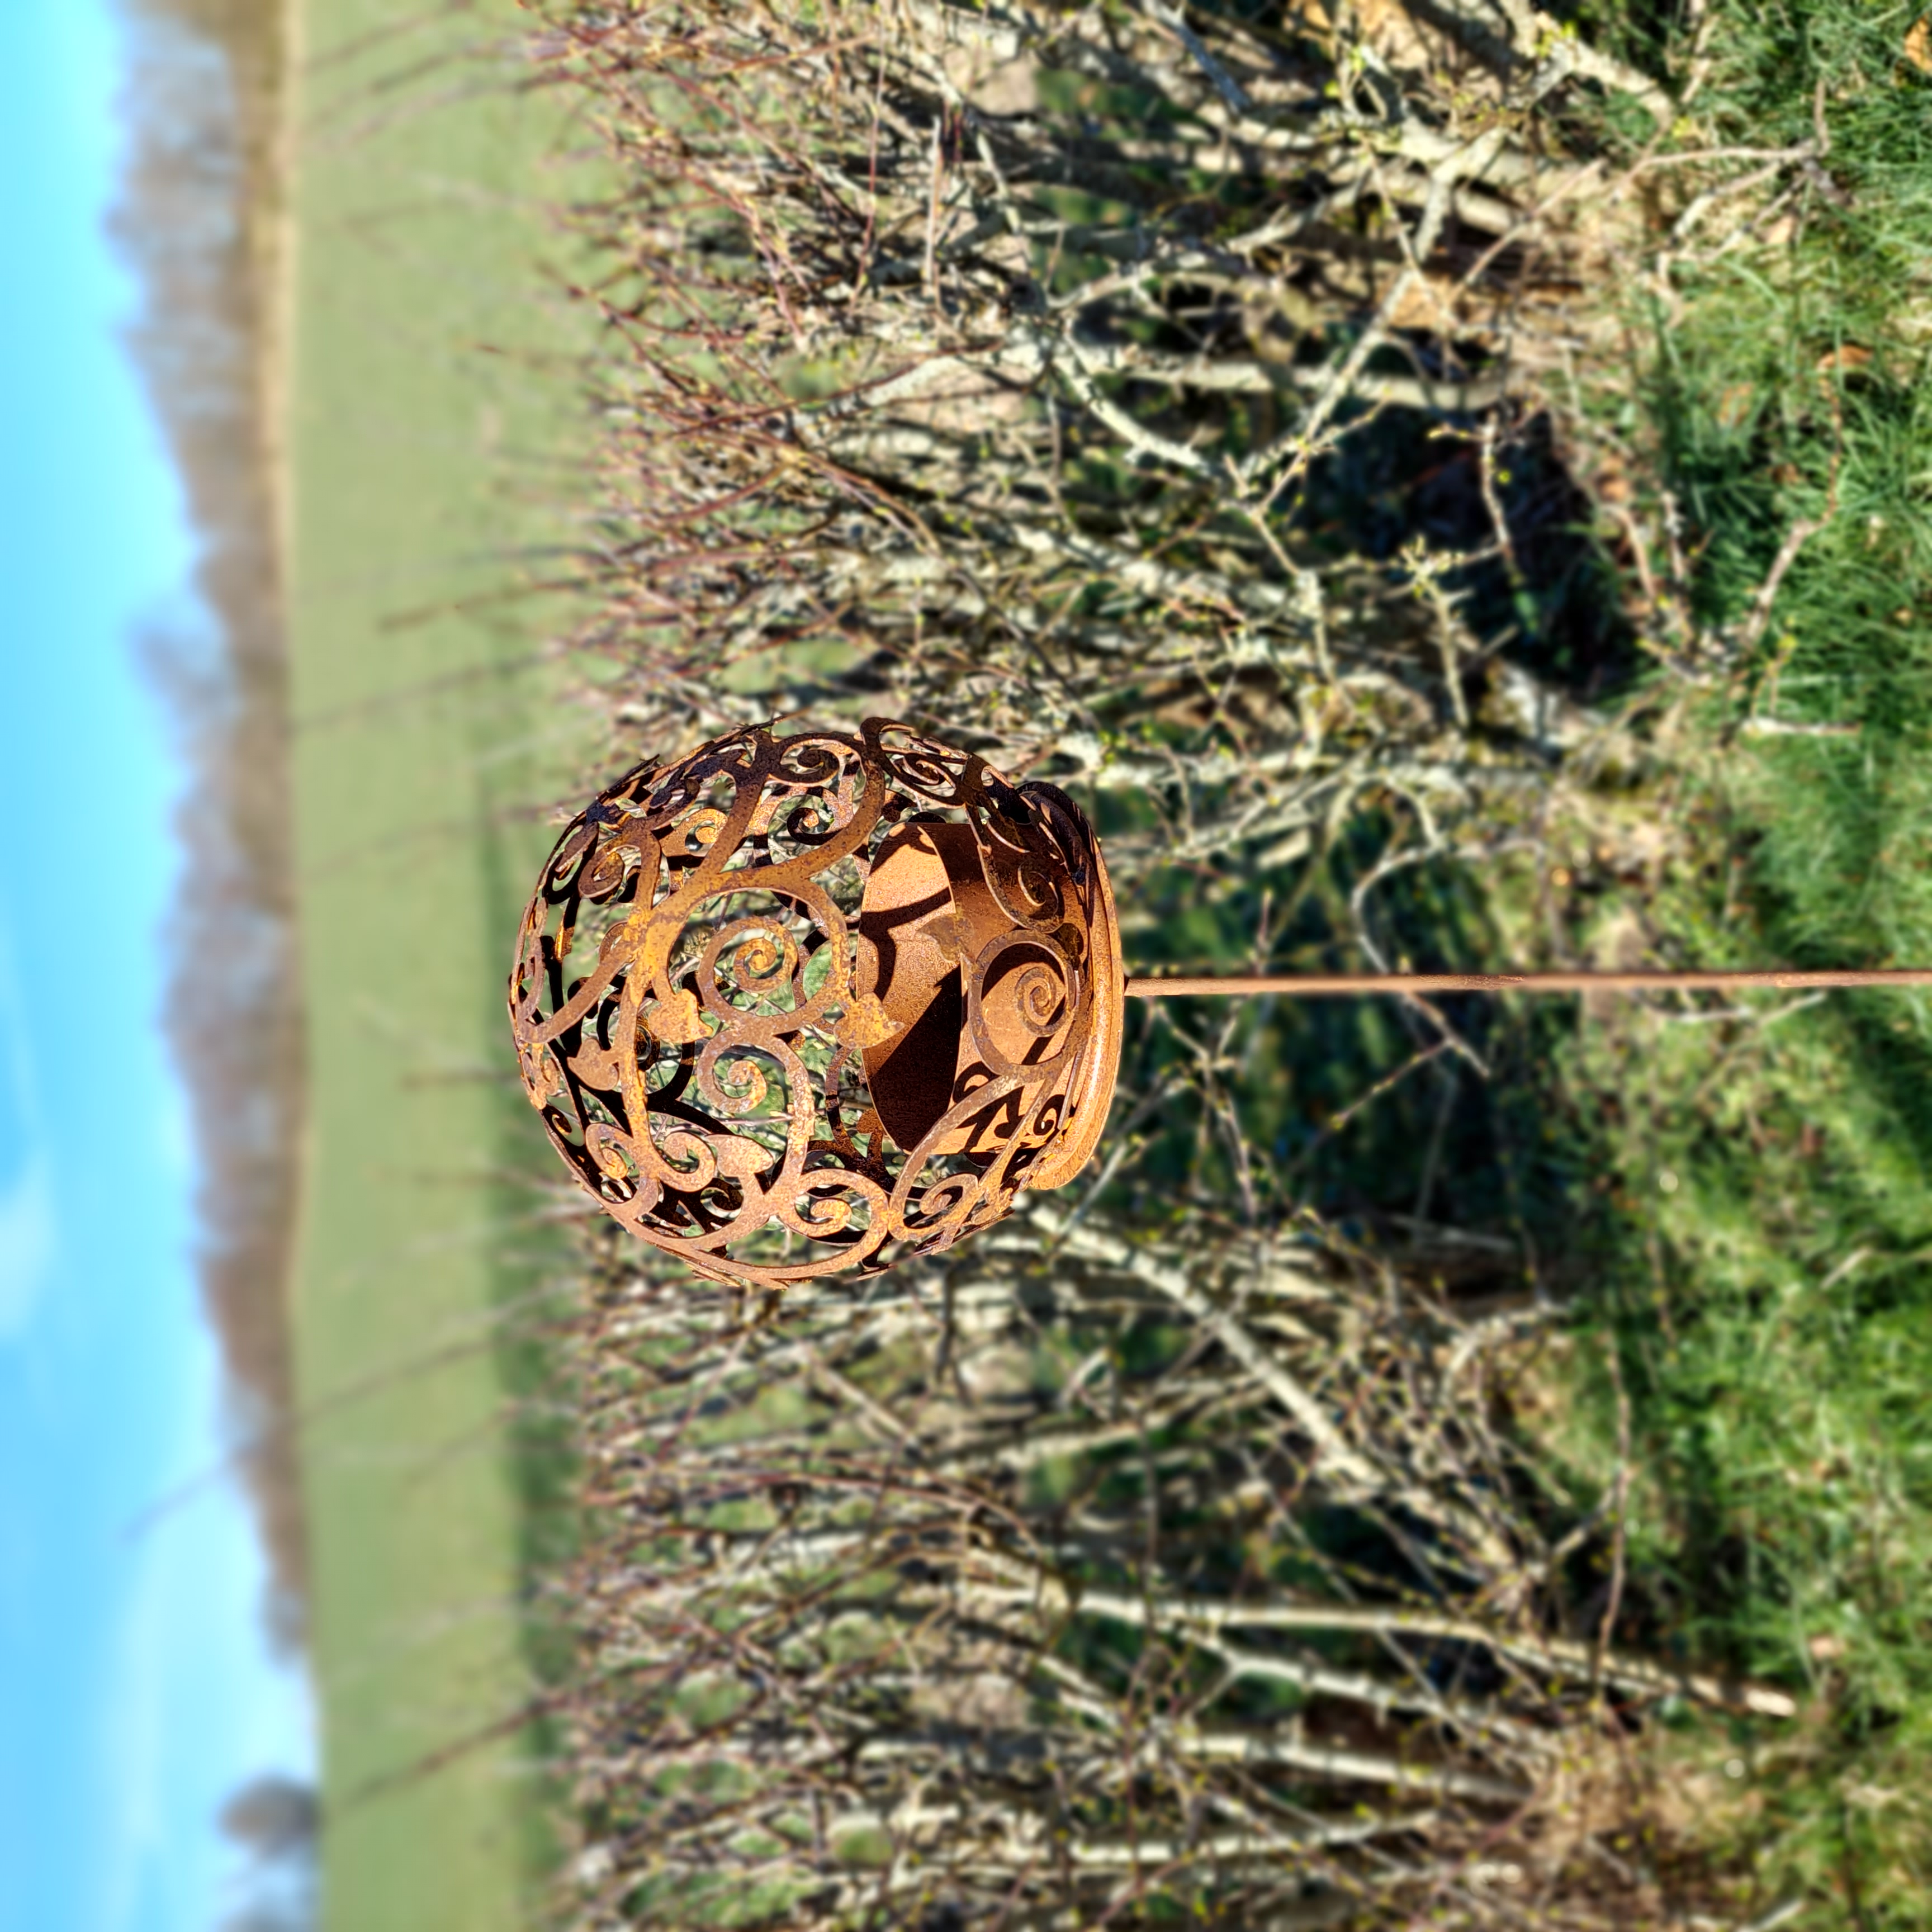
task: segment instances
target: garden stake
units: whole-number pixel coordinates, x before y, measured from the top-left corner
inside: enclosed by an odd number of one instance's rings
[[[874,718],[854,734],[742,729],[667,766],[640,765],[599,795],[562,832],[524,914],[508,1004],[526,1091],[575,1180],[619,1222],[710,1278],[778,1290],[795,1281],[939,1252],[1008,1214],[1020,1190],[1061,1187],[1085,1166],[1104,1126],[1118,1070],[1125,998],[1828,988],[1932,985],[1932,970],[1125,976],[1108,878],[1094,828],[1076,802],[1051,784],[1012,784],[978,757]]]

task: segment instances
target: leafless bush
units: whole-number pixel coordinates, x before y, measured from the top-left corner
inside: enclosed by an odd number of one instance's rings
[[[624,667],[620,718],[669,741],[763,709],[896,709],[996,750],[1009,769],[1042,769],[1158,808],[1120,849],[1184,860],[1289,853],[1324,838],[1364,794],[1400,794],[1432,830],[1530,782],[1520,689],[1484,700],[1516,625],[1508,586],[1524,568],[1497,496],[1498,437],[1575,345],[1579,242],[1562,224],[1580,176],[1512,130],[1552,76],[1502,46],[1415,28],[1377,37],[1292,19],[1265,34],[1214,16],[1192,28],[1162,8],[1072,15],[914,5],[814,10],[700,5],[562,11],[544,45],[551,79],[586,96],[620,164],[619,192],[580,215],[610,272],[595,295],[626,352],[610,364],[608,507],[596,566],[606,602],[589,642]],[[1394,412],[1434,412],[1447,445],[1427,460],[1455,476],[1448,524],[1382,555],[1310,526],[1319,469]]]
[[[1610,91],[1660,132],[1665,91],[1515,0],[1382,0],[1251,22],[1169,8],[674,4],[551,6],[540,70],[585,106],[616,162],[611,194],[576,213],[602,263],[607,498],[586,559],[598,607],[582,639],[626,745],[668,751],[747,716],[892,712],[1085,794],[1106,832],[1130,935],[1154,916],[1134,886],[1158,864],[1189,868],[1210,898],[1371,827],[1338,935],[1376,954],[1370,895],[1426,860],[1462,863],[1536,838],[1549,790],[1637,754],[1514,651],[1557,581],[1589,563],[1562,457],[1618,314],[1582,292],[1618,248],[1686,218],[1696,177],[1612,172],[1577,105]],[[1513,1368],[1552,1318],[1509,1242],[1483,1308],[1451,1299],[1419,1240],[1396,1264],[1345,1244],[1270,1180],[1230,1097],[1234,1039],[1172,1024],[1171,1053],[1130,1053],[1112,1150],[1096,1178],[937,1264],[754,1310],[592,1242],[593,1316],[574,1350],[592,1535],[561,1593],[581,1648],[566,1724],[584,1833],[566,1901],[582,1924],[982,1925],[1648,1923],[1700,1892],[1666,1834],[1618,1849],[1647,1800],[1629,1732],[1666,1698],[1786,1709],[1619,1647],[1627,1462],[1573,1496],[1510,1426]],[[1226,1153],[1236,1199],[1166,1191],[1136,1166],[1138,1124],[1186,1108]],[[1440,1013],[1416,1012],[1414,1054],[1356,1105],[1440,1053],[1481,1063]],[[1394,475],[1409,507],[1372,542],[1352,516]],[[1575,622],[1614,628],[1616,599],[1589,593]]]
[[[288,692],[262,368],[273,362],[269,322],[276,256],[282,16],[244,0],[137,0],[127,11],[128,158],[114,225],[116,240],[146,292],[130,344],[181,472],[200,541],[194,582],[207,612],[150,627],[142,649],[194,778],[176,814],[187,862],[170,921],[167,1029],[189,1090],[198,1154],[199,1266],[207,1309],[220,1339],[238,1455],[271,1557],[268,1614],[279,1640],[298,1641],[307,1616],[306,1533],[294,1442],[288,1426],[293,1377],[286,1306],[302,1077],[293,947],[292,834],[286,785]]]
[[[1606,1524],[1570,1512],[1496,1426],[1497,1383],[1540,1317],[1532,1307],[1468,1321],[1332,1242],[1244,1237],[1136,1245],[1042,1208],[982,1240],[952,1264],[789,1298],[778,1322],[608,1253],[582,1354],[589,1492],[600,1530],[567,1592],[585,1648],[571,1756],[586,1836],[572,1874],[583,1924],[1140,1924],[1181,1912],[1226,1924],[1602,1923],[1587,1907],[1622,1861],[1604,1844],[1640,1799],[1642,1772],[1616,1747],[1624,1722],[1664,1696],[1784,1712],[1778,1694],[1714,1682],[1607,1646],[1613,1602],[1567,1635],[1563,1564]],[[1647,1888],[1669,1881],[1669,1845],[1650,1844]]]

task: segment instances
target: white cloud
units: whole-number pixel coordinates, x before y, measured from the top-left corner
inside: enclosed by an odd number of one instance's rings
[[[130,1553],[109,1653],[101,1659],[99,1703],[92,1716],[97,1778],[91,1907],[78,1921],[84,1932],[127,1932],[136,1926],[205,1927],[221,1922],[224,1902],[236,1903],[240,1854],[218,1832],[219,1808],[244,1781],[266,1772],[312,1780],[315,1774],[314,1720],[306,1670],[288,1666],[271,1652],[261,1618],[267,1564],[248,1504],[237,1484],[224,1480],[148,1524]],[[182,1400],[152,1446],[158,1481],[172,1484],[220,1453],[214,1420],[218,1370],[212,1339],[200,1337],[172,1372]]]
[[[44,1156],[36,1154],[31,1156],[10,1184],[0,1189],[0,1342],[10,1339],[28,1325],[52,1268],[58,1244],[52,1178]]]

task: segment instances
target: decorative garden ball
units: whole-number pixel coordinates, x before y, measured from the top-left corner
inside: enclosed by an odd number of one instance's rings
[[[1111,890],[1094,831],[1077,804],[1051,784],[1012,784],[978,757],[875,718],[852,734],[741,730],[668,765],[642,764],[599,795],[563,832],[525,913],[508,995],[524,1088],[576,1180],[620,1223],[707,1276],[769,1288],[940,1251],[1008,1214],[1020,1190],[1061,1187],[1087,1162],[1104,1125],[1120,1058],[1124,982]]]
[[[1012,784],[977,757],[876,718],[853,734],[742,730],[666,766],[640,765],[599,796],[563,832],[524,915],[508,994],[524,1087],[577,1181],[617,1221],[709,1277],[768,1287],[939,1251],[1009,1214],[1019,1190],[1063,1186],[1087,1162],[1103,1128],[1118,1068],[1124,998],[1175,994],[1430,997],[1452,993],[1702,992],[1932,986],[1932,969],[1372,973],[1128,978],[1124,973],[1111,889],[1094,828],[1075,802],[1051,784]]]

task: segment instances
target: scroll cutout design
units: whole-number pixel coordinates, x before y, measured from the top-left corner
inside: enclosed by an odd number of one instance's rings
[[[1111,894],[1094,830],[1076,803],[1050,784],[1013,785],[978,757],[873,718],[856,735],[742,730],[668,766],[639,765],[601,794],[562,832],[524,914],[508,996],[524,1088],[573,1177],[620,1223],[709,1276],[766,1287],[939,1251],[1006,1214],[1020,1189],[1062,1186],[1085,1162],[1102,1128],[1118,1063],[1124,981]]]

